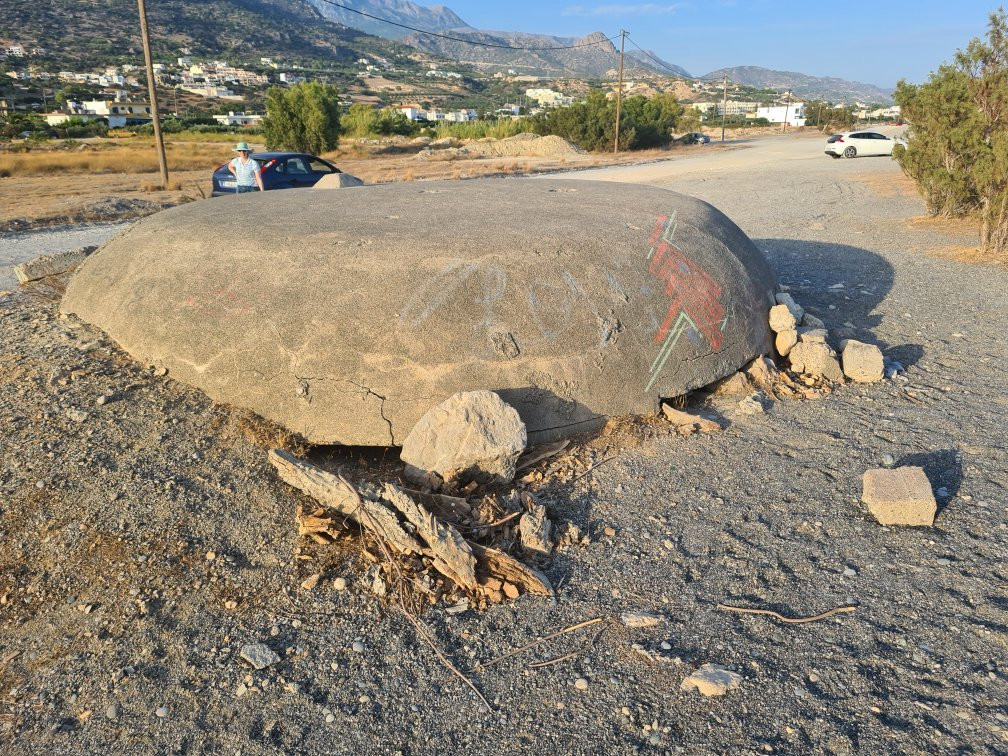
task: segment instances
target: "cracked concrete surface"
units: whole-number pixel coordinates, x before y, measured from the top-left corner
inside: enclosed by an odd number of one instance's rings
[[[247,408],[319,443],[396,445],[427,410],[458,390],[495,389],[519,410],[533,443],[585,430],[609,415],[655,412],[660,399],[711,383],[771,348],[766,315],[777,281],[762,254],[728,217],[699,200],[657,188],[582,181],[536,181],[495,179],[438,183],[436,196],[413,184],[376,185],[337,195],[325,192],[287,191],[191,203],[144,219],[93,255],[72,280],[61,308],[103,329],[141,363],[166,366],[174,378],[198,387],[218,401]],[[250,227],[247,217],[267,219]]]

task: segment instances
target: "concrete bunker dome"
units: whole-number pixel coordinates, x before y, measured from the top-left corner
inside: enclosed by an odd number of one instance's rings
[[[92,255],[69,283],[61,308],[103,329],[139,362],[167,367],[173,377],[201,389],[216,401],[247,408],[319,444],[397,445],[427,410],[457,391],[493,389],[520,412],[532,443],[588,430],[608,416],[655,413],[661,398],[676,396],[728,375],[773,345],[766,317],[778,284],[772,269],[750,239],[719,210],[695,198],[653,187],[589,181],[484,179],[364,186],[347,191],[299,190],[244,195],[188,204],[143,219]]]

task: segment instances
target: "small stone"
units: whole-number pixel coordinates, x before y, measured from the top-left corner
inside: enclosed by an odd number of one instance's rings
[[[334,589],[338,591],[342,591],[346,590],[347,586],[347,582],[345,578],[341,577],[337,577],[332,580],[332,585]]]
[[[529,511],[522,515],[519,521],[519,531],[521,546],[525,551],[542,556],[548,556],[552,551],[553,547],[552,538],[552,522],[548,519],[545,506],[533,502]]]
[[[895,460],[893,456],[889,454],[884,454],[880,459],[880,463],[884,466],[882,467],[891,468],[895,464]]]
[[[660,648],[664,651],[671,651],[672,649],[672,645],[668,642],[663,640],[660,644]]]
[[[156,709],[155,713],[157,717],[163,719],[167,717],[169,713],[167,706],[162,706]]]
[[[938,558],[937,560],[937,564],[941,566],[947,566],[951,565],[951,560],[947,558]]]
[[[826,344],[828,332],[824,329],[806,328],[798,328],[798,338],[799,342],[808,343],[819,343]]]
[[[274,651],[264,644],[260,643],[254,643],[243,646],[240,652],[241,658],[250,663],[255,670],[260,670],[270,666],[280,661],[280,658]]]
[[[353,642],[351,646],[352,650],[356,653],[364,653],[365,649],[364,643],[358,640]]]
[[[805,311],[801,319],[800,325],[805,327],[818,329],[825,328],[825,325],[823,321],[817,317]]]
[[[738,408],[743,414],[750,415],[760,415],[765,413],[764,396],[761,392],[755,392],[738,402]]]
[[[848,567],[843,570],[843,575],[846,577],[854,577],[857,575],[857,571],[852,568]]]
[[[844,374],[853,381],[863,383],[870,383],[882,380],[884,373],[884,362],[882,353],[879,347],[851,339],[847,339],[844,344],[841,355],[842,365]]]
[[[317,585],[321,578],[321,573],[315,573],[307,578],[301,582],[301,588],[308,591],[313,590]]]
[[[97,406],[102,406],[106,404],[109,398],[109,397],[105,395],[101,395],[96,398],[95,402]]]
[[[207,551],[205,557],[206,561],[214,561],[216,557],[216,555],[214,551]]]
[[[809,682],[814,684],[819,682],[820,678],[818,674],[814,673],[809,673],[808,678]]]
[[[798,332],[794,328],[777,333],[775,340],[775,346],[777,353],[786,357],[798,342]]]
[[[776,301],[779,305],[783,304],[787,307],[793,316],[796,322],[800,322],[803,319],[805,311],[793,298],[789,293],[778,293],[775,297]]]
[[[684,691],[696,690],[705,696],[718,696],[726,694],[730,690],[737,689],[741,684],[741,675],[720,665],[708,663],[701,666],[682,681],[680,688]]]
[[[168,369],[165,367],[160,367],[154,370],[154,375],[157,377],[165,377],[168,373]]]
[[[873,516],[883,525],[932,526],[937,510],[937,504],[929,482],[922,468],[909,466],[892,469],[876,469],[865,471],[863,478],[863,490],[862,499]]]
[[[333,723],[335,720],[335,716],[331,713],[325,715],[324,721],[327,723]]]
[[[647,628],[656,626],[662,623],[664,619],[663,615],[647,612],[625,612],[620,615],[621,622],[627,627],[632,628]]]
[[[586,691],[589,687],[589,683],[587,679],[582,677],[578,677],[574,683],[574,687],[578,690],[582,691]]]
[[[662,404],[662,412],[666,419],[678,429],[686,429],[691,432],[696,430],[702,433],[710,433],[722,430],[721,425],[714,421],[702,416],[682,411],[675,408],[667,404]]]
[[[505,582],[503,585],[503,591],[506,597],[512,600],[517,599],[519,595],[519,591],[517,587],[511,583]]]
[[[616,530],[610,526],[606,526],[603,530],[604,535],[608,537],[612,537],[616,536]]]
[[[947,498],[949,495],[947,487],[939,487],[935,492],[936,495],[941,498]]]
[[[743,368],[743,371],[754,385],[765,391],[772,391],[775,384],[778,378],[778,371],[773,361],[767,357],[760,356],[754,359]]]
[[[752,392],[752,386],[746,374],[741,372],[736,372],[729,376],[716,382],[706,389],[706,390],[715,395],[722,396],[745,396]]]
[[[771,330],[778,334],[788,331],[797,331],[797,321],[793,314],[787,306],[783,304],[779,304],[774,306],[770,309],[768,318]]]
[[[106,717],[110,720],[114,720],[118,719],[119,715],[119,707],[113,703],[108,706],[105,711]]]
[[[88,414],[82,410],[74,409],[68,409],[67,412],[67,416],[73,421],[78,423],[82,423],[87,420]]]

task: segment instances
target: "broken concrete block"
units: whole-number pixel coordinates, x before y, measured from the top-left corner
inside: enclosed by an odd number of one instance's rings
[[[684,691],[695,690],[705,696],[720,696],[741,686],[741,675],[720,665],[707,663],[703,665],[683,680],[680,687]]]
[[[665,618],[659,614],[647,612],[625,612],[620,615],[620,620],[626,627],[635,629],[655,627],[665,621]]]
[[[315,189],[337,189],[341,188],[362,186],[365,183],[361,179],[346,173],[341,172],[324,175],[313,187]]]
[[[507,404],[494,392],[482,390],[455,394],[427,412],[412,429],[404,441],[401,458],[406,464],[406,475],[419,479],[434,471],[443,477],[452,475],[482,482],[510,482],[514,477],[517,459],[525,449],[527,439],[525,426],[515,409]]]
[[[35,259],[15,266],[14,271],[21,285],[51,276],[74,271],[97,247],[93,246],[87,246],[50,255],[41,256]]]
[[[933,526],[937,505],[929,480],[921,467],[907,466],[893,469],[872,469],[864,472],[862,499],[873,516],[883,525]]]
[[[881,350],[876,346],[857,341],[849,338],[844,345],[841,355],[843,371],[848,378],[857,382],[869,383],[881,380],[884,374],[884,360]]]
[[[782,356],[787,356],[791,350],[798,342],[798,334],[796,330],[792,329],[778,332],[775,339],[775,347],[778,353]]]
[[[534,504],[529,512],[522,515],[519,521],[519,534],[522,547],[525,551],[530,552],[544,556],[548,556],[552,551],[552,524],[547,515],[545,505]]]
[[[738,402],[739,411],[748,415],[760,415],[765,413],[766,409],[766,398],[759,390],[744,398]]]
[[[798,329],[797,333],[799,342],[816,343],[826,344],[828,333],[824,328],[811,328],[803,327]]]
[[[764,357],[757,357],[742,369],[743,371],[754,385],[767,392],[771,392],[773,389],[778,377],[778,371],[774,362],[770,358]]]
[[[746,374],[741,372],[737,372],[712,384],[706,390],[714,395],[721,396],[746,396],[751,393],[752,387]]]
[[[784,304],[779,304],[772,307],[769,312],[769,323],[771,330],[776,333],[780,333],[784,331],[796,330],[797,326],[797,320],[789,308]]]
[[[823,378],[839,383],[844,382],[844,376],[839,364],[836,353],[826,343],[810,342],[800,342],[790,351],[788,355],[792,368],[795,372]]]
[[[786,305],[787,307],[794,317],[796,323],[801,321],[804,315],[804,310],[793,298],[789,293],[778,293],[775,298],[777,303]]]

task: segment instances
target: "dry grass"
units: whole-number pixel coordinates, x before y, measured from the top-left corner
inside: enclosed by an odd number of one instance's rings
[[[159,171],[159,159],[152,140],[145,142],[131,140],[129,144],[99,143],[72,150],[48,149],[12,154],[0,154],[0,174],[9,177],[22,177],[69,174],[147,173]],[[229,159],[230,153],[221,146],[215,145],[168,143],[166,147],[166,155],[170,172],[211,168]]]
[[[853,175],[855,179],[866,185],[869,189],[881,197],[913,197],[918,196],[916,185],[912,179],[901,172],[897,174],[882,174],[874,173]]]
[[[924,250],[925,254],[934,257],[953,260],[972,265],[988,265],[1008,269],[1008,254],[994,255],[984,252],[977,246],[967,246],[951,244]]]
[[[185,187],[185,183],[182,179],[169,177],[167,188],[159,178],[155,179],[145,179],[140,182],[140,191],[146,193],[150,193],[162,191],[180,191]]]

